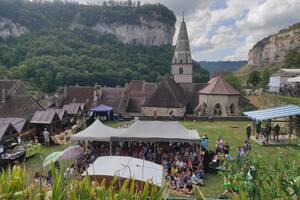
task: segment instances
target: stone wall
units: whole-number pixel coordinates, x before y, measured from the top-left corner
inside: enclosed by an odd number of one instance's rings
[[[158,117],[159,116],[164,117],[168,117],[170,112],[173,111],[175,117],[183,117],[185,112],[186,112],[186,108],[185,107],[181,108],[170,108],[152,107],[141,107],[141,112],[142,116],[146,116],[153,117],[154,111],[156,111]]]
[[[239,96],[237,95],[215,95],[199,94],[199,102],[198,111],[200,111],[203,116],[214,116],[214,109],[215,105],[220,104],[221,108],[222,115],[220,117],[234,116],[238,116],[240,111],[239,110]],[[230,106],[233,105],[234,105],[234,112],[232,113],[230,113]],[[204,111],[203,107],[204,103],[207,105],[207,109]]]
[[[191,64],[173,64],[171,67],[171,72],[174,78],[175,82],[180,83],[192,83],[193,65]],[[181,74],[179,73],[180,69],[181,68],[183,69],[183,73]]]

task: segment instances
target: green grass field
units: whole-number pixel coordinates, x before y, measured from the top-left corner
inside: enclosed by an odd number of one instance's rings
[[[243,141],[245,137],[245,128],[249,122],[224,121],[210,122],[188,122],[186,121],[181,123],[186,127],[189,128],[197,129],[201,136],[207,134],[209,138],[209,145],[210,149],[214,149],[215,143],[218,137],[222,137],[231,147],[231,151],[234,156],[237,146],[242,145]],[[255,154],[260,155],[266,158],[266,162],[272,162],[275,158],[280,157],[285,157],[286,153],[289,149],[300,150],[300,146],[288,147],[261,146],[252,142],[252,153]],[[36,172],[42,170],[42,162],[45,157],[50,153],[57,151],[63,150],[67,146],[52,146],[50,147],[42,147],[41,155],[37,155],[31,158],[26,161],[26,168],[29,175],[33,175]],[[205,181],[206,186],[200,188],[206,197],[215,197],[219,194],[223,192],[223,183],[222,178],[217,175],[213,174],[206,174]],[[117,127],[124,123],[114,122],[110,122],[106,124],[113,127]],[[298,154],[296,160],[300,161],[300,154]]]

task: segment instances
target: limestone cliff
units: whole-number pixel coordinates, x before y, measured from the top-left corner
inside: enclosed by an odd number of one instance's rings
[[[23,35],[29,32],[29,30],[25,27],[17,23],[15,23],[11,20],[6,18],[4,18],[0,16],[0,38],[5,39],[9,37],[18,37]]]
[[[71,29],[89,29],[95,31],[99,33],[111,34],[115,36],[120,41],[126,44],[139,44],[149,46],[159,46],[163,45],[172,44],[173,38],[175,31],[175,27],[163,23],[156,20],[147,20],[140,17],[140,22],[141,23],[137,24],[117,23],[117,22],[109,24],[105,23],[98,23],[94,26],[88,26],[81,24],[77,22],[73,22],[70,26]]]
[[[276,34],[268,37],[256,43],[252,49],[249,52],[248,64],[251,65],[258,65],[256,66],[281,62],[288,51],[292,49],[300,47],[300,22],[299,24],[295,24],[288,28],[280,31]]]

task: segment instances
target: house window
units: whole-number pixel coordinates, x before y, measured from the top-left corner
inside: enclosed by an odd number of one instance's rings
[[[179,69],[179,74],[183,74],[183,68],[181,66]]]
[[[222,108],[220,104],[218,102],[214,107],[214,116],[221,116],[222,114]]]

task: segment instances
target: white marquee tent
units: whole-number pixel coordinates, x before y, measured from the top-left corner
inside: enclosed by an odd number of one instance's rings
[[[109,142],[111,141],[111,137],[116,136],[118,136],[122,131],[122,129],[112,128],[107,126],[102,123],[97,119],[95,122],[88,127],[82,131],[76,134],[71,136],[70,140],[73,141],[96,141]]]
[[[151,184],[156,185],[160,187],[162,186],[163,178],[163,166],[159,165],[155,163],[140,159],[130,157],[116,156],[106,156],[97,158],[93,164],[92,163],[85,174],[85,175],[96,176],[110,176],[112,177],[117,176],[123,178],[129,179],[133,179],[144,182],[150,181]]]
[[[300,76],[299,76],[292,78],[288,78],[287,82],[290,83],[300,83]]]
[[[112,140],[117,141],[135,141],[156,142],[197,142],[201,140],[196,130],[191,130],[187,129],[181,125],[177,122],[173,121],[142,121],[136,120],[129,128],[123,129],[122,133],[116,136],[112,136]]]

